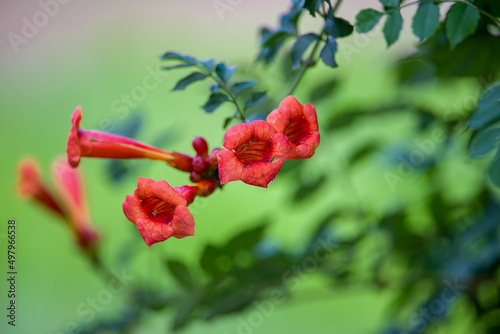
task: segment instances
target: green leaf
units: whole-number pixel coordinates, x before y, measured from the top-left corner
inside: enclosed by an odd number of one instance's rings
[[[278,42],[283,38],[290,36],[290,32],[283,30],[270,31],[270,30],[266,28],[261,31],[261,42],[262,46],[267,47],[268,47],[272,46]]]
[[[189,269],[184,263],[174,260],[167,260],[166,262],[168,269],[173,276],[179,284],[189,289],[194,286],[194,281]]]
[[[308,9],[311,15],[314,17],[317,11],[318,11],[323,0],[305,0],[305,2],[303,8]]]
[[[379,0],[382,5],[389,7],[398,7],[400,3],[400,0]]]
[[[219,248],[217,248],[214,246],[210,244],[206,245],[201,256],[200,261],[200,265],[203,270],[207,273],[213,275],[211,276],[216,276],[221,273],[216,265],[216,261],[217,257],[219,257],[221,253]]]
[[[300,62],[304,53],[311,43],[319,39],[321,37],[317,34],[313,33],[307,33],[309,34],[302,35],[297,38],[293,46],[291,51],[292,65],[292,70],[296,70],[300,66]]]
[[[383,30],[384,34],[388,47],[394,43],[398,39],[401,28],[402,30],[403,19],[399,11],[396,10],[390,13],[385,23]]]
[[[438,6],[431,1],[429,2],[424,2],[420,4],[414,17],[413,18],[412,28],[415,35],[421,40],[425,39],[431,36],[435,33],[439,26],[439,21],[440,15]]]
[[[475,32],[479,22],[480,15],[477,9],[470,5],[460,2],[459,2],[452,5],[446,16],[445,27],[446,25],[446,34],[452,48],[453,48],[467,37]]]
[[[263,103],[267,98],[267,93],[265,92],[256,92],[246,101],[245,105],[245,109],[249,107]]]
[[[231,90],[235,96],[237,96],[243,92],[256,85],[258,83],[255,81],[246,81],[244,82],[239,82],[234,84],[231,88]]]
[[[500,126],[496,125],[498,126],[490,127],[475,132],[471,138],[469,146],[469,155],[472,159],[480,157],[485,155],[495,148],[500,144]]]
[[[500,81],[491,85],[486,89],[482,95],[479,100],[478,105],[470,117],[468,127],[475,129],[481,128],[487,126],[500,118]]]
[[[487,172],[489,180],[497,187],[500,187],[500,150],[497,152],[495,157],[488,167]]]
[[[358,33],[366,33],[373,29],[377,24],[380,20],[384,13],[370,8],[362,10],[356,15],[356,19],[355,28]]]
[[[173,91],[178,90],[183,90],[189,85],[197,81],[199,81],[204,80],[207,76],[204,74],[200,72],[194,72],[189,75],[177,82],[177,83],[173,89]]]
[[[163,60],[178,60],[192,65],[196,65],[197,63],[196,59],[190,56],[181,54],[174,52],[167,52],[160,58]]]
[[[323,47],[320,53],[321,58],[325,64],[331,67],[337,67],[338,65],[335,60],[335,54],[337,51],[337,44],[335,38],[329,38],[328,40]]]
[[[353,32],[353,26],[347,21],[341,18],[333,17],[333,19],[329,17],[328,17],[325,22],[325,29],[326,33],[332,37],[337,38],[345,37],[349,35]]]
[[[217,109],[220,105],[228,100],[227,96],[221,93],[217,92],[212,94],[211,94],[209,98],[206,102],[203,108],[206,112],[210,113]]]
[[[213,70],[214,64],[214,60],[213,58],[209,58],[211,59],[201,60],[198,62],[209,71],[212,72]]]
[[[162,69],[167,70],[182,68],[191,67],[195,65],[191,64],[181,63],[183,64],[180,64],[172,66],[166,66],[162,67]]]
[[[229,67],[225,64],[221,62],[217,64],[215,71],[218,77],[225,83],[229,80],[229,78],[233,75],[237,68],[237,66],[231,66]]]

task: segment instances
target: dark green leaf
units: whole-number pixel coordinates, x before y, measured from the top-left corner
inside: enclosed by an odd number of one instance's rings
[[[237,68],[237,66],[231,66],[229,67],[225,64],[221,62],[217,64],[215,71],[218,77],[225,83],[229,80],[229,78],[233,75]]]
[[[176,309],[177,311],[174,318],[172,326],[172,330],[174,331],[183,327],[188,323],[192,316],[196,308],[205,295],[205,290],[194,290],[192,293],[182,298],[181,303]]]
[[[500,187],[500,150],[498,150],[495,157],[488,167],[487,171],[489,179],[496,187]]]
[[[211,85],[210,89],[211,93],[215,93],[220,87],[220,85],[216,83],[215,83]]]
[[[234,84],[231,88],[231,90],[235,96],[237,96],[248,89],[256,85],[258,83],[255,81],[246,81],[244,82],[239,82]]]
[[[261,32],[261,42],[262,46],[272,46],[282,39],[283,38],[290,36],[290,32],[283,30],[271,31],[268,29],[264,28]]]
[[[337,44],[335,38],[329,38],[328,40],[323,47],[321,51],[320,56],[324,63],[329,66],[332,67],[337,67],[338,65],[335,60],[335,54],[337,51]]]
[[[300,62],[304,53],[311,43],[319,39],[320,36],[314,33],[307,33],[309,34],[302,35],[297,38],[293,46],[291,51],[292,65],[292,69],[295,70],[300,66]]]
[[[211,94],[209,98],[206,102],[203,108],[205,111],[210,113],[217,109],[220,105],[228,100],[227,96],[221,93],[216,92],[216,93]]]
[[[475,132],[471,138],[469,146],[469,154],[472,159],[483,156],[487,154],[492,150],[498,146],[500,142],[500,126],[495,126],[480,130]]]
[[[341,18],[333,17],[334,18],[328,17],[325,22],[325,29],[326,33],[332,37],[337,38],[345,37],[349,35],[353,32],[353,26],[347,21]]]
[[[213,275],[211,276],[216,276],[220,272],[216,264],[216,260],[219,255],[221,254],[219,249],[209,244],[207,245],[206,245],[201,256],[200,261],[201,268],[207,273]]]
[[[413,18],[412,28],[415,35],[422,40],[427,38],[431,36],[435,33],[439,26],[439,21],[440,15],[438,6],[431,1],[427,2],[424,2],[420,4],[414,17]]]
[[[245,105],[245,109],[249,107],[263,103],[267,98],[267,93],[265,92],[256,92],[251,96],[249,100],[246,101]]]
[[[163,60],[178,60],[189,64],[194,65],[197,63],[196,59],[192,57],[187,55],[183,55],[175,52],[167,52],[160,58]]]
[[[263,223],[242,232],[236,235],[231,239],[228,242],[224,248],[224,250],[231,254],[239,250],[244,249],[249,250],[259,242],[263,238],[263,234],[267,224],[267,222]]]
[[[170,272],[180,285],[181,285],[187,288],[192,288],[194,285],[194,281],[189,269],[184,263],[174,260],[167,260],[166,264]]]
[[[166,66],[162,67],[162,69],[167,70],[182,68],[191,67],[195,65],[193,64],[189,64],[184,63],[180,64],[172,66]]]
[[[315,86],[311,87],[311,90],[309,94],[309,99],[311,103],[315,103],[327,97],[330,97],[332,93],[337,87],[339,83],[339,79],[337,78],[330,78],[329,80],[325,81],[318,81]]]
[[[200,72],[194,72],[177,82],[176,86],[172,89],[175,91],[176,90],[183,90],[189,85],[197,81],[199,81],[204,80],[207,76],[204,74]]]
[[[399,6],[400,0],[379,0],[382,5],[389,7],[395,7]]]
[[[467,37],[475,32],[479,22],[480,14],[476,8],[463,2],[458,2],[451,7],[447,13],[445,22],[446,28],[446,34],[452,48],[453,48]]]
[[[469,120],[469,127],[475,129],[481,128],[487,126],[500,118],[500,82],[498,82],[493,84],[486,89],[482,95],[479,100],[478,105],[472,114]]]
[[[201,60],[198,62],[204,67],[211,72],[213,71],[214,64],[214,60],[213,58],[209,58],[211,59]]]
[[[355,28],[358,33],[366,33],[373,29],[377,24],[384,13],[370,8],[362,10],[356,15],[356,19]]]
[[[262,48],[257,58],[257,61],[265,60],[266,64],[270,64],[274,59],[282,45],[289,36],[291,36],[289,32],[281,30],[281,33],[277,34],[264,27],[261,30],[261,42]]]
[[[402,29],[403,19],[399,11],[396,10],[389,14],[384,26],[383,30],[386,41],[388,46],[392,45],[398,38],[401,30]]]
[[[233,117],[228,117],[224,119],[223,128],[223,129],[227,128],[227,127],[233,119]]]
[[[245,122],[248,123],[249,123],[255,120],[266,120],[267,116],[267,114],[265,113],[260,112],[253,114],[247,117],[246,116]]]
[[[323,0],[305,0],[305,2],[303,8],[308,9],[311,15],[314,16],[315,16],[316,12],[318,11]]]

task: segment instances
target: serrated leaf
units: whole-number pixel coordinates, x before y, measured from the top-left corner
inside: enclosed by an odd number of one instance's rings
[[[389,7],[398,7],[400,3],[400,0],[379,0],[382,5]]]
[[[435,33],[439,26],[439,22],[440,14],[438,6],[431,1],[420,4],[414,17],[413,16],[412,28],[415,35],[421,40],[425,39],[431,36]]]
[[[263,103],[267,98],[267,93],[265,92],[256,92],[246,101],[245,105],[245,109],[249,107],[257,105]]]
[[[233,75],[237,68],[237,66],[229,66],[229,67],[224,63],[221,62],[216,65],[216,67],[215,71],[218,77],[225,83],[229,80],[229,78]]]
[[[384,26],[383,30],[386,41],[388,47],[394,43],[398,39],[401,29],[402,29],[403,19],[399,11],[395,10],[389,14]]]
[[[307,33],[309,34],[302,35],[297,38],[293,46],[291,51],[292,65],[292,70],[296,70],[300,66],[300,62],[304,53],[311,43],[319,39],[321,37],[317,34],[313,33]]]
[[[489,86],[484,92],[480,98],[478,104],[476,108],[472,114],[469,120],[469,127],[475,129],[481,128],[487,126],[500,118],[500,81]]]
[[[500,144],[500,126],[495,126],[480,130],[474,133],[470,140],[469,149],[469,155],[472,159],[480,157],[485,155],[490,152]]]
[[[489,180],[497,187],[500,187],[500,150],[497,152],[495,157],[488,167],[487,172]]]
[[[305,0],[303,7],[304,8],[309,10],[310,14],[314,17],[317,11],[318,11],[323,0]]]
[[[355,30],[359,33],[366,33],[372,30],[377,24],[380,20],[380,19],[385,13],[369,8],[360,11],[356,16]]]
[[[173,276],[179,284],[187,288],[192,288],[194,285],[194,281],[189,269],[184,263],[174,260],[167,260],[166,263],[168,269]]]
[[[333,17],[334,18],[328,17],[325,22],[325,30],[328,35],[332,37],[337,38],[345,37],[349,35],[353,32],[353,26],[347,21],[341,18]]]
[[[190,64],[194,65],[197,63],[196,59],[190,56],[181,54],[174,52],[167,52],[160,58],[163,60],[177,60]]]
[[[248,89],[256,85],[258,83],[255,81],[246,81],[244,82],[239,82],[234,84],[231,88],[231,90],[235,96],[237,96]]]
[[[476,8],[470,5],[461,2],[457,2],[451,7],[447,13],[445,22],[446,34],[452,49],[470,35],[474,33],[478,25],[480,18],[480,14]]]
[[[220,105],[228,100],[227,96],[221,93],[216,92],[216,93],[211,94],[209,98],[206,102],[203,108],[206,112],[210,113],[217,109]]]
[[[331,67],[337,67],[338,65],[335,60],[335,54],[337,51],[337,44],[335,38],[329,38],[328,40],[323,47],[320,53],[321,58],[325,64]]]
[[[207,77],[206,75],[200,72],[193,72],[179,81],[177,83],[173,89],[173,91],[179,90],[183,90],[189,85],[195,82],[203,80]]]
[[[204,60],[200,60],[199,63],[209,71],[211,72],[213,71],[214,63],[214,59],[212,58],[211,58]]]

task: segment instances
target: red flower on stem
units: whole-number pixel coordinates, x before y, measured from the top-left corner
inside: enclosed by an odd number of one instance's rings
[[[288,154],[291,148],[288,140],[283,134],[279,133],[268,123],[264,121],[259,120],[248,123],[237,124],[231,127],[226,131],[225,136],[224,149],[219,152],[217,157],[219,165],[219,175],[222,185],[231,181],[240,180],[248,184],[267,188],[268,184],[273,181],[276,175],[282,167],[283,162],[282,157]]]
[[[313,156],[317,147],[319,146],[320,139],[316,110],[312,104],[301,105],[296,98],[290,95],[280,103],[278,108],[271,112],[267,117],[267,122],[273,126],[277,132],[284,134],[291,143],[291,149],[289,153],[283,157],[284,160],[309,158]]]
[[[80,105],[78,106],[73,113],[71,120],[72,124],[67,143],[67,151],[68,161],[71,166],[77,167],[81,157],[94,157],[120,159],[143,158],[166,161],[170,165],[183,171],[192,172],[192,158],[182,153],[163,150],[123,136],[94,130],[84,130],[80,128],[80,122],[82,118]]]

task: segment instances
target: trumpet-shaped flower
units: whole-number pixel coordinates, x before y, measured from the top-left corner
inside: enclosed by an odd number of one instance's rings
[[[283,157],[284,160],[309,158],[313,156],[317,147],[319,146],[320,138],[318,130],[318,126],[316,110],[312,104],[301,105],[294,96],[288,96],[280,103],[278,108],[271,112],[267,117],[267,122],[273,126],[277,132],[284,134],[291,143],[291,149],[289,153]]]
[[[192,172],[192,158],[184,154],[177,152],[166,151],[137,141],[130,138],[114,134],[93,130],[84,130],[80,128],[80,122],[82,118],[80,105],[78,106],[73,113],[71,120],[72,124],[67,143],[67,154],[69,164],[74,167],[78,166],[81,157],[92,157],[121,159],[144,158],[166,161],[170,165],[183,171]]]
[[[276,175],[282,167],[283,161],[281,157],[287,155],[291,148],[288,140],[282,133],[278,133],[268,122],[257,120],[247,124],[245,123],[235,125],[228,129],[225,134],[224,149],[219,152],[217,157],[219,165],[219,175],[222,185],[231,181],[240,180],[248,184],[267,188],[268,184],[273,181]]]

